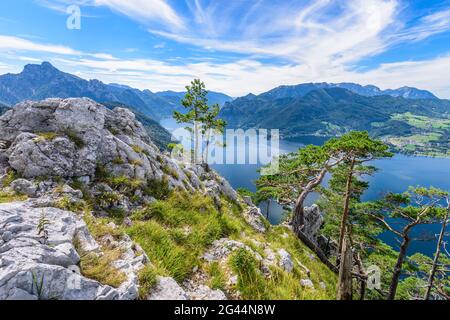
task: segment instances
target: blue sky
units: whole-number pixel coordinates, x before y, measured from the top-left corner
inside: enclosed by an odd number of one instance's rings
[[[0,5],[0,73],[20,72],[24,64],[49,61],[62,70],[89,79],[96,78],[108,83],[115,82],[153,91],[180,90],[193,78],[198,77],[205,81],[209,89],[235,96],[262,92],[283,84],[296,84],[306,82],[354,82],[379,85],[382,89],[412,86],[430,90],[443,98],[450,98],[450,0],[227,0],[1,0]],[[81,29],[68,29],[66,23],[69,16],[67,10],[70,5],[79,6],[81,13]]]

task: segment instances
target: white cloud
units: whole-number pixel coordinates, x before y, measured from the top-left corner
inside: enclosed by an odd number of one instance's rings
[[[210,89],[225,92],[235,97],[252,92],[260,93],[282,84],[296,84],[304,82],[333,82],[348,81],[394,88],[408,85],[430,90],[442,97],[450,98],[450,72],[450,54],[433,59],[384,64],[369,71],[362,71],[357,67],[360,60],[388,50],[391,46],[407,42],[420,41],[430,36],[450,30],[450,9],[433,12],[409,22],[401,15],[403,8],[401,0],[355,0],[351,1],[319,0],[309,2],[289,0],[281,1],[257,0],[250,3],[246,1],[213,1],[187,0],[190,16],[181,17],[165,0],[133,0],[129,1],[109,0],[78,0],[77,4],[105,6],[144,23],[157,21],[165,25],[160,28],[152,25],[151,32],[160,37],[210,50],[243,54],[240,59],[221,59],[219,54],[202,51],[201,56],[170,60],[133,59],[121,58],[105,53],[85,53],[63,46],[37,43],[15,37],[0,36],[0,51],[32,51],[46,53],[44,61],[49,59],[68,72],[75,73],[86,78],[97,78],[104,81],[127,84],[131,86],[154,91],[171,89],[180,91],[193,77],[199,77],[205,81]],[[278,57],[278,63],[263,59],[268,57]],[[134,53],[136,49],[123,49]],[[154,46],[161,47],[163,42]],[[56,56],[48,58],[52,53]]]
[[[158,20],[178,29],[183,28],[184,26],[183,22],[179,15],[173,10],[171,6],[167,4],[165,0],[94,0],[94,4],[98,6],[107,6],[114,10],[115,10],[132,18],[142,22],[154,20]]]
[[[342,2],[327,0],[312,1],[310,5],[305,6],[305,2],[293,1],[285,1],[281,4],[273,1],[259,1],[246,16],[246,24],[235,23],[237,12],[245,11],[249,3],[236,1],[235,7],[227,8],[230,4],[222,2],[211,2],[207,5],[201,5],[199,0],[195,0],[191,7],[195,18],[192,25],[186,32],[170,32],[152,29],[148,31],[157,35],[187,44],[192,44],[208,49],[286,58],[297,63],[306,63],[316,67],[323,65],[352,62],[364,57],[378,53],[385,48],[386,44],[382,36],[383,32],[389,27],[394,27],[398,4],[396,0],[358,0]]]
[[[211,90],[221,91],[234,96],[239,96],[251,93],[260,93],[282,84],[296,84],[304,82],[334,82],[349,81],[364,84],[374,84],[384,88],[394,88],[406,85],[413,86],[429,90],[444,98],[450,98],[450,54],[433,59],[421,61],[412,61],[384,64],[379,67],[369,71],[360,71],[347,68],[341,64],[335,64],[321,70],[320,74],[308,64],[294,63],[282,65],[263,63],[254,59],[242,59],[225,63],[214,59],[196,60],[198,59],[165,61],[146,59],[123,59],[104,53],[84,53],[68,47],[58,45],[37,43],[20,38],[0,35],[0,51],[7,60],[18,60],[33,63],[44,60],[49,60],[65,71],[79,75],[86,78],[97,78],[103,81],[127,84],[142,89],[149,89],[153,91],[168,90],[180,90],[194,78],[202,78]],[[3,63],[1,69],[9,71],[16,69]],[[27,52],[27,56],[14,54],[10,52]],[[44,52],[46,58],[40,58]],[[57,56],[49,57],[50,53]]]
[[[66,46],[55,45],[49,44],[43,44],[35,42],[30,41],[25,39],[11,36],[4,36],[0,35],[0,51],[4,51],[8,50],[15,51],[30,51],[50,53],[65,55],[77,55],[81,53]]]
[[[399,0],[362,0],[344,1],[322,0],[310,1],[306,6],[304,2],[288,0],[281,2],[259,0],[250,7],[248,2],[243,1],[227,2],[187,0],[193,17],[189,28],[184,32],[174,32],[158,29],[149,29],[152,34],[188,45],[194,45],[209,50],[255,55],[259,57],[281,57],[295,64],[305,64],[313,75],[318,77],[332,69],[344,69],[352,67],[361,60],[378,54],[399,43],[419,41],[436,34],[450,30],[450,10],[439,11],[424,16],[416,21],[412,25],[407,23],[402,15],[403,3]],[[247,12],[243,18],[241,12]],[[245,23],[238,21],[243,19]]]
[[[153,91],[172,90],[180,90],[194,78],[200,78],[205,81],[209,89],[224,92],[232,96],[241,96],[250,93],[261,93],[283,84],[292,85],[307,82],[341,82],[345,81],[377,85],[384,89],[391,88],[396,88],[407,85],[429,90],[444,98],[450,98],[450,74],[445,71],[450,69],[450,55],[440,58],[421,61],[385,64],[376,69],[364,72],[350,71],[338,68],[330,69],[319,77],[314,76],[308,66],[295,64],[282,66],[276,65],[264,64],[255,60],[240,60],[224,64],[211,61],[205,62],[192,62],[183,64],[167,63],[156,60],[143,59],[139,60],[105,60],[101,61],[89,59],[57,59],[58,64],[62,66],[70,72],[78,71],[84,78],[98,78],[106,82],[122,83],[142,89],[149,89]]]
[[[184,28],[184,23],[182,19],[170,5],[164,0],[37,0],[41,5],[53,10],[63,13],[65,13],[67,6],[71,5],[88,6],[92,6],[96,7],[103,6],[107,7],[114,11],[118,12],[142,23],[147,24],[151,22],[159,22],[175,30]]]

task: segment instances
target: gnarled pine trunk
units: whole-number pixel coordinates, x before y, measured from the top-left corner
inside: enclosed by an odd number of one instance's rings
[[[314,191],[314,189],[322,183],[328,171],[328,168],[324,168],[315,179],[308,183],[303,189],[296,202],[294,209],[294,213],[292,223],[294,231],[297,233],[303,230],[304,226],[304,203],[307,197],[310,193]]]
[[[406,234],[405,234],[401,245],[397,261],[394,270],[391,282],[389,291],[388,300],[394,300],[396,295],[398,285],[402,269],[403,263],[405,259],[410,242],[410,237]]]
[[[353,255],[351,246],[346,236],[344,236],[342,247],[342,254],[339,272],[338,287],[337,300],[352,300],[352,295],[353,291],[352,284],[352,275],[353,261],[352,257]]]
[[[353,173],[355,165],[355,160],[353,159],[351,163],[347,179],[346,187],[346,191],[344,203],[344,209],[341,222],[340,230],[340,234],[338,246],[338,258],[339,260],[339,256],[342,254],[343,246],[343,242],[346,231],[348,217],[349,213],[349,209],[350,201],[352,190],[351,190],[353,179]]]
[[[434,283],[434,280],[436,272],[440,257],[442,244],[444,239],[448,220],[449,219],[450,207],[450,203],[443,221],[441,230],[437,244],[437,245],[434,258],[432,267],[429,275],[426,292],[424,298],[424,300],[429,300],[431,295],[431,291]]]

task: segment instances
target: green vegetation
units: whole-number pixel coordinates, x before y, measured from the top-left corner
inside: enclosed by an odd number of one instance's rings
[[[315,90],[306,94],[296,93],[291,97],[284,89],[281,97],[273,93],[256,96],[249,96],[237,99],[224,106],[220,115],[229,123],[230,127],[247,129],[253,127],[281,129],[281,136],[288,140],[306,136],[337,137],[354,130],[363,131],[368,131],[372,137],[382,139],[387,142],[395,151],[420,155],[449,156],[450,142],[450,105],[447,100],[429,99],[412,100],[388,96],[365,97],[340,88],[330,88],[321,90]],[[415,140],[420,136],[426,135],[430,137],[431,132],[440,135],[439,140],[423,141]]]
[[[74,212],[79,212],[83,210],[85,205],[82,201],[72,201],[69,196],[64,196],[60,198],[59,198],[54,205],[58,208],[64,210]]]
[[[169,165],[165,164],[162,167],[163,172],[168,175],[169,175],[174,178],[178,180],[179,179],[179,175],[177,171],[170,167]]]
[[[414,127],[428,130],[432,129],[437,130],[445,130],[450,129],[450,119],[432,118],[425,116],[416,115],[411,113],[412,112],[408,112],[403,114],[396,114],[392,116],[392,120],[401,121],[405,122]]]
[[[125,161],[119,156],[115,158],[114,158],[112,162],[112,163],[117,165],[121,165],[125,164]]]
[[[70,130],[66,130],[64,133],[75,145],[78,149],[82,149],[85,145],[84,141],[83,141],[75,131]]]
[[[157,275],[154,269],[151,265],[147,265],[140,271],[138,276],[139,284],[139,299],[145,299],[148,294],[155,285],[156,285],[157,281]]]
[[[84,141],[80,138],[76,132],[69,129],[62,132],[37,132],[38,137],[36,139],[40,140],[41,141],[52,141],[61,136],[66,136],[69,140],[73,142],[78,149],[80,149],[84,147],[85,146]]]
[[[98,281],[103,284],[109,285],[116,288],[120,286],[126,279],[126,275],[114,267],[112,263],[120,258],[122,254],[121,250],[113,249],[102,245],[102,255],[95,252],[84,252],[81,247],[79,242],[76,238],[74,245],[80,256],[80,268],[83,275],[87,277]],[[83,209],[83,218],[91,234],[97,242],[101,243],[103,237],[110,236],[118,240],[123,236],[123,232],[118,228],[114,228],[109,225],[110,220],[106,218],[96,218],[92,215],[90,206],[85,206]]]
[[[144,194],[148,196],[151,196],[159,200],[164,200],[169,196],[170,192],[169,183],[168,184],[168,179],[165,175],[161,180],[149,180],[143,189]]]
[[[233,270],[238,276],[237,288],[241,292],[243,299],[251,299],[260,300],[267,299],[267,287],[265,279],[259,268],[258,262],[252,253],[242,248],[236,251],[230,258],[229,262]]]
[[[433,188],[415,187],[402,194],[389,193],[384,198],[370,202],[362,202],[362,196],[369,186],[366,177],[375,173],[377,168],[364,164],[378,158],[390,157],[392,154],[387,151],[388,147],[379,141],[371,139],[367,132],[352,132],[339,138],[329,140],[323,147],[308,146],[295,153],[280,157],[280,172],[272,176],[263,176],[257,182],[258,194],[269,195],[283,202],[294,205],[292,224],[295,232],[310,249],[314,251],[324,264],[339,272],[337,298],[347,301],[356,297],[363,299],[412,299],[446,298],[449,286],[448,279],[448,261],[442,254],[447,223],[450,212],[450,200],[448,192]],[[331,252],[327,252],[331,247],[318,246],[303,234],[304,218],[303,204],[307,195],[313,191],[320,194],[319,205],[325,214],[325,225],[320,232],[330,240],[336,240],[336,246]],[[434,259],[407,257],[408,248],[413,240],[411,233],[420,225],[433,223],[442,225],[438,241]],[[382,272],[381,287],[377,290],[367,290],[368,267],[376,265]],[[401,243],[398,252],[381,241],[379,237],[382,232],[392,232]],[[252,290],[258,291],[258,277],[249,271],[245,277],[257,286]],[[425,284],[425,289],[410,290],[416,284]],[[322,185],[326,174],[331,175],[326,186]]]
[[[225,290],[226,288],[226,275],[217,261],[215,261],[205,267],[206,271],[210,277],[209,286],[211,288],[214,290],[218,289],[221,290]]]
[[[58,137],[59,136],[58,133],[54,132],[39,132],[35,134],[39,135],[37,139],[43,141],[52,141]]]
[[[191,195],[175,191],[166,201],[158,201],[152,204],[148,208],[133,215],[134,225],[126,230],[129,235],[141,245],[158,268],[179,281],[184,280],[192,271],[193,267],[200,264],[199,258],[208,246],[215,240],[228,236],[233,229],[233,219],[222,214],[215,209],[212,200],[199,194]]]
[[[17,180],[17,179],[21,178],[20,174],[13,170],[9,170],[5,176],[2,181],[2,186],[5,187],[9,187],[13,181]]]
[[[1,191],[0,192],[0,203],[8,203],[18,201],[25,201],[28,197],[25,195],[21,195],[14,193],[9,193]]]
[[[96,280],[103,284],[109,285],[115,288],[119,287],[126,279],[125,274],[121,272],[112,266],[112,263],[120,258],[121,254],[120,250],[104,250],[102,255],[92,252],[88,253],[84,253],[80,252],[80,268],[83,275],[88,278]]]
[[[410,112],[408,112],[401,114],[394,114],[391,121],[395,123],[405,124],[411,128],[407,131],[400,135],[396,133],[395,129],[390,133],[386,133],[384,138],[395,150],[406,153],[411,154],[433,156],[450,156],[449,148],[450,149],[449,141],[450,139],[450,118],[444,116],[440,117],[433,117],[414,114]]]
[[[167,199],[153,203],[143,210],[137,212],[132,216],[133,226],[124,228],[126,233],[144,249],[155,267],[151,272],[160,275],[173,277],[179,282],[186,280],[192,273],[195,266],[204,270],[209,277],[209,285],[214,288],[237,290],[227,286],[231,265],[216,262],[204,263],[200,258],[208,249],[214,241],[225,237],[251,245],[262,255],[262,250],[251,244],[253,240],[273,245],[273,249],[285,248],[299,261],[312,271],[312,278],[318,289],[320,281],[326,283],[328,289],[312,291],[302,288],[299,281],[307,275],[301,272],[291,275],[275,266],[275,276],[273,280],[263,279],[267,287],[264,294],[252,292],[254,287],[243,274],[239,290],[248,293],[242,297],[254,299],[258,298],[299,299],[328,299],[333,298],[333,292],[335,287],[336,277],[326,266],[310,258],[311,252],[287,229],[282,227],[270,228],[270,232],[266,235],[258,233],[249,226],[242,216],[242,209],[222,198],[223,205],[220,210],[216,208],[212,199],[199,193],[191,195],[180,191],[173,191]],[[264,277],[260,273],[258,264],[258,276]]]
[[[186,110],[184,114],[175,110],[173,116],[177,123],[185,123],[191,126],[185,128],[194,135],[194,146],[193,151],[194,163],[208,164],[208,158],[209,148],[211,141],[212,135],[216,133],[223,133],[226,123],[223,119],[218,118],[220,111],[220,106],[216,104],[212,106],[208,106],[208,92],[204,83],[199,78],[192,81],[190,86],[186,86],[186,94],[181,103]],[[206,144],[205,150],[203,152],[203,144]]]
[[[143,154],[144,153],[144,149],[141,147],[137,145],[132,145],[132,147],[133,151],[139,154]]]

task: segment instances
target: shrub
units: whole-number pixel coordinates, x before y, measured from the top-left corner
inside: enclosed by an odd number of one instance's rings
[[[119,156],[118,156],[112,160],[112,163],[118,165],[122,165],[126,162]]]
[[[58,134],[55,132],[39,132],[35,134],[39,135],[37,139],[41,141],[52,141],[58,137]]]
[[[2,183],[3,187],[9,187],[13,181],[17,180],[17,179],[21,178],[19,174],[14,170],[9,170],[6,175],[3,179]]]
[[[156,273],[154,269],[151,265],[147,265],[139,272],[138,276],[139,284],[139,299],[145,299],[146,297],[154,286],[155,286],[157,282],[157,278]]]
[[[101,207],[104,208],[108,208],[115,205],[122,199],[122,195],[116,192],[104,191],[103,191],[95,198],[95,202]]]
[[[109,224],[110,220],[103,218],[95,218],[89,210],[85,210],[83,217],[83,219],[85,222],[91,235],[98,241],[103,237],[107,235],[112,235],[115,239],[120,239],[123,235],[122,231],[116,228],[111,227]]]
[[[80,259],[80,265],[81,273],[86,277],[97,281],[103,284],[108,285],[112,287],[117,288],[126,280],[125,274],[116,268],[112,266],[112,263],[120,258],[121,254],[120,250],[106,250],[103,255],[99,255],[93,252],[89,253],[85,253],[81,252]]]
[[[231,255],[229,262],[234,273],[238,275],[238,280],[237,287],[244,299],[254,299],[263,300],[267,298],[266,285],[265,279],[258,267],[258,263],[254,255],[245,249],[240,248]]]
[[[0,203],[8,203],[18,201],[23,201],[27,200],[28,197],[25,195],[21,195],[13,193],[8,193],[0,191]]]
[[[225,290],[226,286],[226,276],[224,272],[222,270],[218,262],[215,261],[210,264],[206,267],[206,271],[207,271],[210,277],[209,286],[214,290]]]
[[[97,164],[95,172],[95,179],[98,181],[103,182],[109,179],[110,175],[106,168],[104,164],[98,163]]]
[[[143,187],[143,191],[145,195],[153,197],[156,199],[161,200],[167,199],[171,192],[168,181],[167,177],[163,177],[162,181],[156,179],[147,181],[147,184]]]
[[[74,212],[80,212],[84,210],[85,205],[84,201],[72,201],[69,196],[65,195],[59,199],[55,202],[54,206],[59,209]]]
[[[133,192],[137,189],[143,186],[144,182],[142,180],[138,179],[130,179],[129,177],[125,176],[119,176],[115,177],[110,177],[108,183],[112,187],[117,190],[123,193],[128,193]]]
[[[144,153],[144,149],[137,145],[133,145],[131,146],[133,150],[133,151],[139,154],[143,154]]]
[[[179,180],[179,175],[177,171],[169,166],[169,165],[166,164],[162,166],[162,170],[165,174],[169,175],[178,180]]]
[[[78,149],[82,149],[85,145],[84,141],[78,135],[75,131],[70,130],[66,130],[64,133],[75,145]]]

